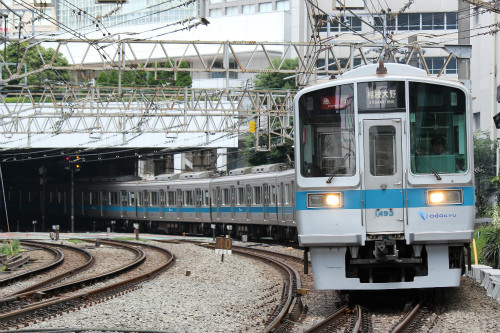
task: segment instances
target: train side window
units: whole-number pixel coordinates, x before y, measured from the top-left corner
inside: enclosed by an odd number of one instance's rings
[[[223,200],[222,205],[229,205],[230,199],[229,190],[228,188],[224,188],[223,191]]]
[[[138,206],[144,206],[144,194],[146,191],[142,192],[138,192],[138,200],[137,202]]]
[[[101,191],[101,201],[102,205],[108,205],[108,198],[109,200],[108,196],[108,192],[104,191]]]
[[[230,200],[231,198],[230,204],[231,206],[235,206],[237,202],[237,194],[236,189],[235,187],[231,187],[230,192],[231,197]]]
[[[209,191],[207,190],[203,190],[204,204],[204,206],[208,206],[209,204]]]
[[[213,205],[217,205],[217,191],[216,189],[212,189],[212,197],[213,201],[212,203]]]
[[[116,192],[111,192],[111,197],[110,201],[112,205],[117,205],[118,203],[118,193]]]
[[[285,204],[289,204],[290,202],[290,186],[289,184],[285,184],[284,197],[284,202]]]
[[[271,188],[270,193],[270,204],[276,204],[277,195],[276,192],[276,187],[273,185],[271,185],[270,190]]]
[[[247,196],[246,194],[247,200],[247,205],[250,206],[253,204],[252,198],[253,200],[252,193],[252,187],[248,185],[246,186],[246,190]]]
[[[184,204],[184,193],[181,189],[177,190],[177,205],[179,206],[183,206]]]
[[[175,192],[173,191],[169,191],[168,194],[168,206],[175,206],[176,204],[175,196]]]
[[[198,207],[203,205],[203,200],[202,191],[199,189],[195,189],[195,205],[198,206]]]
[[[161,206],[165,206],[166,202],[166,198],[165,193],[163,190],[160,190],[159,193],[159,198],[160,204]]]
[[[135,206],[136,201],[134,200],[136,200],[135,197],[135,192],[129,192],[129,205],[131,206]]]
[[[245,200],[244,188],[238,188],[238,205],[243,205]]]
[[[128,197],[128,193],[125,191],[121,191],[121,198],[122,206],[127,206],[129,201]]]
[[[193,191],[189,190],[190,191],[185,191],[185,194],[186,206],[193,206],[194,204],[193,195]]]
[[[151,205],[154,206],[158,206],[158,192],[154,191],[155,192],[151,192]]]
[[[268,203],[269,205],[270,199],[269,186],[266,184],[264,184],[263,187],[263,203],[267,205]]]
[[[258,187],[254,187],[254,203],[257,204],[261,204],[261,197],[262,197],[261,193],[262,191],[260,186],[256,186]]]

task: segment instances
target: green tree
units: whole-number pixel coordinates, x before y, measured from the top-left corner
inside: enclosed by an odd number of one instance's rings
[[[118,71],[114,70],[112,70],[109,75],[108,80],[109,85],[116,86],[118,85],[118,80],[119,78]]]
[[[45,63],[49,63],[54,56],[55,50],[51,48],[47,48],[47,49],[40,45],[30,46],[29,42],[25,42],[20,44],[14,43],[8,45],[6,51],[4,48],[1,52],[7,54],[7,62],[16,64],[20,64],[27,49],[28,51],[24,61],[27,67],[28,72],[41,68]],[[27,77],[27,83],[30,85],[40,85],[47,84],[47,82],[57,83],[58,82],[70,82],[71,78],[70,72],[66,70],[46,70],[32,74]],[[57,53],[54,59],[53,66],[69,66],[69,62],[63,57],[61,53]],[[14,73],[18,70],[16,65],[10,65],[9,68],[12,73]],[[20,80],[9,81],[9,84],[14,85],[20,83]],[[7,78],[9,75],[7,71],[3,71],[3,78]],[[24,73],[24,68],[22,68],[21,73]]]
[[[489,215],[488,212],[491,212],[491,206],[488,199],[496,192],[496,188],[492,185],[491,181],[496,175],[496,151],[497,145],[496,141],[490,139],[488,132],[478,131],[474,135],[474,166],[476,203],[477,213],[478,216],[485,216]]]
[[[484,263],[491,266],[495,268],[500,268],[500,227],[493,225],[486,227],[483,231],[483,236],[485,239],[485,243],[482,250],[482,254]]]
[[[254,82],[254,86],[258,89],[295,89],[295,78],[285,79],[284,78],[292,75],[285,73],[263,73],[256,75]],[[295,70],[298,66],[298,59],[296,58],[294,59],[286,59],[282,65],[282,69]],[[272,61],[275,68],[277,68],[282,61],[279,59],[275,59]]]
[[[109,79],[107,74],[106,71],[101,71],[98,76],[97,80],[97,84],[103,86],[105,86],[109,84]]]
[[[192,79],[189,71],[178,71],[177,75],[177,79],[175,80],[174,85],[177,87],[190,87],[192,83]],[[187,62],[183,61],[179,64],[179,68],[189,68],[189,66]]]
[[[286,140],[285,145],[273,146],[267,151],[256,151],[255,146],[255,137],[253,134],[245,137],[245,146],[242,150],[242,155],[248,164],[252,166],[265,165],[263,164],[286,163],[292,160],[293,162],[294,155],[293,140]],[[263,141],[267,140],[267,136],[263,136]]]

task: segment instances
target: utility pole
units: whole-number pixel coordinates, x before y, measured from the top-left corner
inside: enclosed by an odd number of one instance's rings
[[[71,233],[74,233],[74,165],[72,164],[70,169],[71,175]]]
[[[462,0],[458,0],[458,45],[470,46],[470,4]],[[470,58],[464,57],[457,57],[458,80],[464,83],[467,88],[471,89],[470,78]]]

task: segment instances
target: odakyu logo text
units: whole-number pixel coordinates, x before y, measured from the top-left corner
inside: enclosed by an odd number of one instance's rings
[[[419,216],[425,221],[429,220],[430,219],[450,218],[456,218],[457,216],[457,214],[442,214],[444,213],[429,214],[425,212],[419,211]]]

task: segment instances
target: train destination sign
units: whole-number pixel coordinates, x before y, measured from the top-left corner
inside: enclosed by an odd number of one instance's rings
[[[358,108],[360,112],[365,111],[386,111],[390,112],[399,111],[405,108],[405,86],[403,81],[375,81],[373,82],[358,83]]]
[[[321,102],[321,109],[324,110],[340,110],[344,109],[349,106],[352,98],[351,96],[341,96],[335,95],[337,96],[323,96]]]

